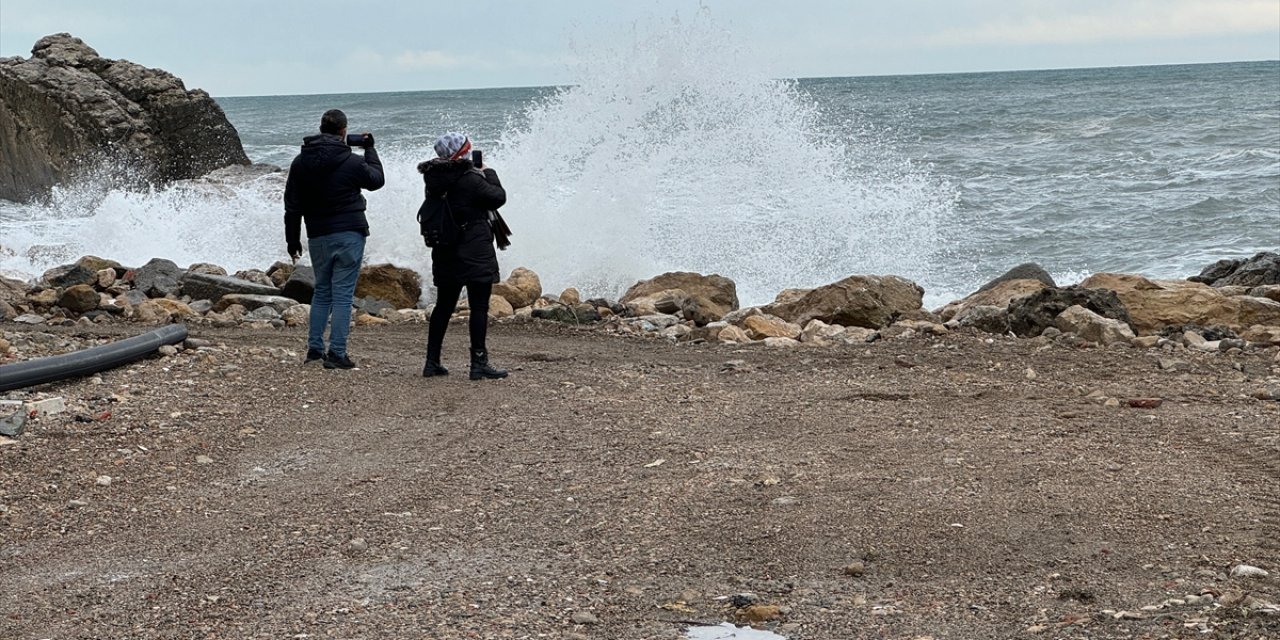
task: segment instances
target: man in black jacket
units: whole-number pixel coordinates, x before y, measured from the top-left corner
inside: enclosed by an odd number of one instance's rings
[[[306,137],[300,153],[291,164],[284,193],[286,241],[289,255],[296,261],[301,255],[300,226],[305,221],[315,277],[315,288],[312,300],[306,362],[322,360],[326,369],[348,369],[356,367],[346,352],[353,298],[369,228],[365,214],[366,202],[360,190],[377,190],[385,184],[384,174],[374,146],[373,136],[366,132],[360,142],[364,156],[353,153],[347,143],[347,118],[341,110],[333,109],[323,113],[319,134]],[[329,348],[325,350],[324,335],[329,324]]]

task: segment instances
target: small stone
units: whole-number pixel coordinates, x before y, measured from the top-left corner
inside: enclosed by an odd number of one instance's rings
[[[1263,578],[1270,575],[1268,571],[1254,566],[1244,564],[1240,564],[1233,568],[1230,573],[1230,577],[1245,578]]]
[[[793,505],[798,503],[798,499],[792,496],[782,496],[771,501],[771,504],[778,506],[786,506]]]
[[[112,477],[105,475],[99,475],[95,481],[96,485],[104,487],[110,486],[113,480]]]
[[[196,457],[196,463],[203,465],[211,464],[215,461],[211,457],[204,455],[200,455]]]
[[[739,616],[749,622],[756,623],[766,622],[778,619],[782,617],[781,607],[774,605],[763,605],[757,604],[746,607],[739,612]]]
[[[1254,392],[1253,397],[1260,400],[1269,401],[1280,401],[1280,385],[1259,389]]]
[[[1121,403],[1117,398],[1107,398],[1103,404],[1106,407],[1119,407]]]
[[[54,397],[35,401],[28,403],[28,409],[32,414],[37,415],[43,414],[50,415],[60,413],[66,411],[66,405],[64,399],[60,397]]]
[[[1025,376],[1027,380],[1035,380],[1038,376],[1037,372],[1033,368],[1028,367],[1025,371]]]
[[[350,541],[347,546],[348,550],[353,553],[362,553],[368,550],[368,544],[366,540],[362,538],[355,538]]]
[[[856,561],[844,566],[843,573],[848,576],[857,577],[863,576],[865,572],[865,564],[860,561]]]
[[[1034,625],[1025,629],[1026,633],[1036,634],[1045,632],[1050,628],[1046,625]]]
[[[80,508],[87,507],[89,503],[87,501],[78,499],[73,499],[68,502],[68,508]]]
[[[579,611],[572,614],[571,621],[576,624],[589,625],[597,624],[600,622],[597,616],[587,611]]]
[[[17,437],[23,433],[28,420],[28,413],[24,410],[20,410],[7,417],[0,418],[0,435],[11,437]]]
[[[1128,406],[1134,408],[1140,408],[1151,409],[1158,408],[1162,403],[1162,399],[1158,398],[1132,398],[1127,401]]]
[[[170,345],[163,345],[158,348],[157,352],[163,356],[168,357],[176,355],[179,351],[176,346]]]
[[[1120,611],[1112,614],[1112,617],[1117,620],[1142,620],[1146,618],[1146,615],[1140,612],[1124,611]]]

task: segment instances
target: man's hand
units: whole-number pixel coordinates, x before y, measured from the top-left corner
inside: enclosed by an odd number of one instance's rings
[[[288,243],[287,251],[293,261],[297,260],[301,257],[303,250],[301,243],[297,241],[292,241]]]
[[[368,149],[374,147],[374,136],[370,133],[366,132],[362,135],[364,135],[364,140],[361,148]]]

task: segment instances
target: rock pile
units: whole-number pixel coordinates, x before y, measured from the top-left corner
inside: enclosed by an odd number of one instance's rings
[[[715,342],[790,347],[803,345],[861,344],[962,331],[1068,341],[1076,345],[1164,347],[1216,353],[1280,345],[1280,284],[1212,286],[1195,281],[1152,280],[1133,274],[1098,273],[1077,285],[1061,287],[1030,265],[1022,265],[967,297],[931,312],[922,307],[923,289],[900,276],[856,275],[813,289],[784,289],[770,304],[740,309],[734,283],[726,277],[684,272],[667,273],[636,283],[618,300],[599,298],[582,300],[577,288],[545,295],[538,274],[520,267],[493,289],[488,311],[494,319],[528,319],[597,326],[618,333],[656,336],[683,342]],[[310,269],[277,262],[265,271],[249,270],[230,275],[217,265],[196,264],[184,269],[169,260],[155,259],[136,269],[88,255],[73,264],[55,267],[32,285],[0,278],[0,318],[28,324],[65,324],[128,321],[152,324],[172,322],[265,328],[306,325],[315,277]],[[354,322],[360,325],[426,321],[431,306],[421,304],[422,284],[417,272],[385,264],[364,267],[357,285]],[[1274,279],[1253,269],[1249,281]],[[1266,263],[1267,253],[1240,265]],[[464,300],[458,315],[470,313]]]

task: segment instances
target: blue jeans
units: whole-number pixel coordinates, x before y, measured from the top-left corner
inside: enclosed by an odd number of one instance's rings
[[[308,348],[324,352],[324,334],[326,325],[330,325],[328,351],[337,356],[346,355],[354,293],[362,261],[366,238],[358,231],[345,231],[308,239],[308,243],[315,275],[315,288],[311,304]]]

